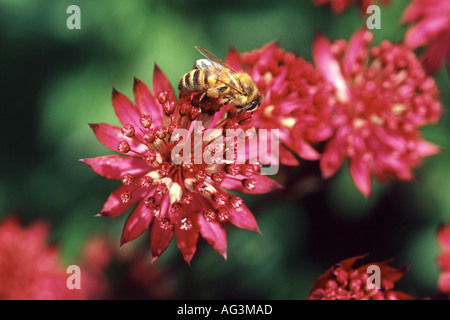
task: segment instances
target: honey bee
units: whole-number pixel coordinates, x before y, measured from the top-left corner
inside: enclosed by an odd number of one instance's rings
[[[197,46],[195,48],[208,59],[200,59],[196,61],[196,68],[185,74],[180,80],[178,87],[180,91],[192,93],[195,92],[203,92],[199,100],[203,102],[210,98],[218,99],[221,105],[232,104],[238,109],[237,114],[244,112],[253,112],[260,106],[262,99],[257,87],[251,77],[246,72],[237,72],[222,60],[204,48]]]

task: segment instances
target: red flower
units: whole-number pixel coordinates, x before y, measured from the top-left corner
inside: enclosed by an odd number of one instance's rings
[[[445,60],[447,64],[447,68],[450,73],[450,2],[439,0],[412,0],[412,2],[406,9],[401,20],[405,24],[417,23],[406,32],[404,40],[405,45],[412,49],[416,49],[420,47],[426,47],[423,55],[425,68],[429,73],[433,73],[438,70]]]
[[[450,295],[450,222],[448,224],[439,228],[437,235],[437,239],[442,251],[439,255],[437,259],[438,266],[441,271],[438,282],[438,286],[441,291],[445,293]]]
[[[211,99],[201,104],[197,95],[183,95],[177,102],[171,85],[159,68],[155,66],[153,82],[154,96],[144,83],[136,79],[134,85],[135,105],[126,97],[113,89],[112,104],[122,128],[106,124],[93,124],[91,127],[99,141],[112,150],[122,154],[81,160],[91,166],[94,171],[108,179],[121,179],[123,184],[110,195],[99,215],[107,217],[117,217],[136,204],[125,224],[121,240],[121,245],[138,237],[147,229],[151,228],[151,242],[150,247],[153,261],[157,259],[167,247],[175,233],[178,246],[185,260],[189,263],[195,252],[199,234],[217,251],[226,259],[227,244],[224,223],[228,221],[238,227],[256,231],[260,231],[253,216],[240,197],[228,193],[226,189],[246,193],[264,193],[272,191],[280,187],[276,182],[260,174],[261,165],[252,158],[246,150],[246,144],[240,144],[234,149],[239,155],[242,150],[249,159],[244,163],[237,161],[236,157],[223,159],[224,150],[207,140],[213,136],[213,141],[221,140],[228,142],[227,130],[239,129],[239,123],[244,120],[241,116],[223,118],[227,109]],[[184,149],[177,153],[181,159],[178,164],[173,161],[172,153],[182,145],[194,149],[191,154],[184,154]],[[211,157],[199,162],[195,158],[204,156],[206,151]],[[202,139],[208,132],[207,130],[217,130]],[[188,134],[178,139],[179,132]]]
[[[354,263],[364,257],[362,255],[344,260],[330,268],[329,270],[317,278],[311,290],[308,300],[412,300],[416,298],[402,292],[393,290],[396,282],[402,278],[408,267],[394,268],[390,266],[391,261],[387,261],[376,263],[370,263],[354,269]],[[376,283],[378,281],[371,279],[376,276],[376,272],[379,272],[379,288]]]
[[[233,68],[247,72],[255,82],[263,98],[261,106],[253,114],[251,125],[258,129],[279,129],[280,135],[280,163],[287,165],[299,165],[298,160],[293,156],[292,152],[307,160],[318,160],[321,155],[311,146],[316,143],[328,139],[333,132],[328,120],[333,108],[329,103],[330,87],[316,69],[302,58],[279,48],[277,43],[271,43],[257,50],[240,54],[232,48],[227,57],[227,61]]]
[[[79,265],[82,271],[82,286],[84,290],[88,292],[89,299],[101,300],[131,299],[135,298],[140,299],[166,299],[171,297],[175,290],[175,283],[171,276],[167,272],[156,265],[149,265],[147,259],[147,255],[141,250],[133,246],[117,249],[105,235],[101,234],[96,234],[88,239],[82,250],[82,258]]]
[[[60,262],[59,254],[55,247],[49,246],[46,240],[49,232],[49,228],[47,224],[43,222],[36,222],[26,228],[22,227],[18,220],[13,217],[9,217],[0,224],[0,300],[55,300],[78,299],[85,298],[83,292],[75,289],[69,290],[66,283],[69,276],[63,268]]]
[[[349,159],[349,169],[355,185],[367,197],[371,192],[371,174],[384,183],[391,177],[408,181],[413,179],[412,169],[420,164],[422,158],[438,153],[438,147],[422,139],[418,128],[424,125],[437,122],[441,113],[441,105],[438,99],[439,93],[434,80],[426,74],[413,52],[401,45],[395,45],[385,40],[379,46],[367,47],[374,37],[368,30],[362,30],[355,33],[348,43],[343,40],[338,40],[332,44],[324,37],[320,35],[316,37],[313,47],[314,60],[318,68],[336,90],[336,110],[329,118],[335,129],[332,138],[327,142],[320,163],[322,173],[325,178],[332,176],[342,165],[346,157]]]
[[[381,0],[377,1],[373,0],[312,0],[313,4],[317,6],[322,6],[328,4],[330,5],[332,12],[336,14],[340,14],[347,10],[352,4],[356,4],[359,6],[360,12],[361,14],[365,14],[368,6],[369,6],[376,3],[376,2],[380,2],[384,4],[390,3],[390,0]]]

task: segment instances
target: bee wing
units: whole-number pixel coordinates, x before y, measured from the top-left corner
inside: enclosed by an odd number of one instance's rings
[[[199,46],[195,46],[196,49],[204,56],[209,60],[211,61],[211,64],[216,65],[218,64],[219,65],[226,68],[231,70],[232,72],[236,73],[236,71],[234,69],[221,59],[209,51]],[[206,59],[200,59],[202,60],[198,60],[198,61],[202,61]]]
[[[238,73],[234,69],[225,62],[207,50],[199,46],[194,47],[204,56],[208,59],[200,59],[196,61],[196,67],[201,68],[208,67],[210,72],[218,76],[218,81],[242,94],[246,93],[239,89],[240,86],[232,76],[234,73]]]
[[[208,59],[200,59],[196,61],[196,67],[199,69],[207,67],[210,68],[212,67],[216,68],[221,69],[225,68],[221,65]]]

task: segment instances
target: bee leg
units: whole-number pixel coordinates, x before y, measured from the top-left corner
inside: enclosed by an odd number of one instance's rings
[[[206,91],[206,95],[211,98],[218,99],[220,95],[223,90],[219,89],[222,87],[217,87],[219,88],[210,88]]]
[[[210,97],[208,96],[206,92],[202,94],[200,98],[200,102],[203,103],[207,101]]]

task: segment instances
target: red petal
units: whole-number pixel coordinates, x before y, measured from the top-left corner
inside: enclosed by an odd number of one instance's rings
[[[225,59],[226,63],[234,69],[238,71],[243,69],[242,66],[242,64],[239,53],[235,47],[231,47]]]
[[[135,101],[138,109],[141,114],[149,114],[152,118],[153,122],[157,125],[162,125],[162,109],[160,105],[155,98],[151,93],[146,84],[139,80],[135,78],[134,82],[134,86],[133,88]]]
[[[129,173],[133,175],[139,175],[149,170],[148,164],[144,160],[134,157],[123,156],[115,155],[109,155],[107,156],[102,156],[95,158],[91,158],[81,159],[81,161],[87,164],[98,174],[109,179],[121,179],[124,173]]]
[[[255,218],[251,212],[245,205],[246,204],[241,204],[241,206],[237,209],[232,211],[232,214],[228,217],[228,221],[230,222],[237,227],[257,232],[261,232],[260,231],[259,227]]]
[[[127,141],[130,146],[131,150],[138,152],[143,153],[147,150],[147,147],[136,139],[127,137],[123,134],[121,129],[112,125],[108,124],[100,123],[102,124],[90,124],[90,126],[97,138],[102,144],[108,148],[113,151],[119,152],[118,147],[119,143],[123,141]]]
[[[167,98],[171,101],[176,102],[174,92],[170,83],[166,76],[164,74],[156,64],[155,63],[153,78],[153,91],[157,99],[159,94],[167,94]]]
[[[198,217],[198,223],[201,235],[218,253],[222,255],[224,259],[227,259],[227,240],[226,233],[224,229],[221,224],[215,221],[208,222],[204,219],[203,215],[199,214]]]
[[[349,100],[350,93],[345,80],[341,71],[339,63],[332,54],[329,41],[322,35],[318,34],[315,39],[313,45],[313,58],[316,65],[318,69],[322,74],[326,80],[330,83],[339,91],[343,99]]]
[[[432,74],[438,71],[444,61],[446,52],[448,55],[450,51],[450,28],[447,32],[447,36],[439,37],[441,38],[436,39],[430,43],[423,54],[424,59],[423,63],[425,67],[428,74]]]
[[[448,18],[445,16],[431,16],[431,17],[421,20],[421,22],[416,25],[408,30],[405,35],[404,41],[405,45],[413,49],[415,49],[426,44],[431,40],[434,40],[438,34],[448,26]]]
[[[332,138],[327,144],[324,152],[320,160],[320,165],[322,176],[326,179],[334,175],[342,165],[344,161],[345,157],[344,150],[343,151],[344,146],[342,146],[336,138]]]
[[[437,233],[437,240],[439,244],[444,251],[449,251],[450,253],[450,222],[448,225],[444,226],[440,226]]]
[[[440,254],[437,257],[437,264],[440,270],[441,269],[443,271],[450,271],[450,248],[442,245],[441,246],[444,251]]]
[[[280,144],[279,156],[280,158],[280,163],[284,165],[291,166],[297,166],[300,164],[298,160],[295,157],[290,150],[289,150],[282,144]]]
[[[243,185],[243,180],[235,179],[231,177],[226,177],[222,183],[221,186],[226,189],[236,191],[241,193],[254,194],[262,194],[270,192],[284,188],[274,180],[266,176],[260,175],[253,175],[248,179],[254,180],[254,188],[252,189],[245,188]]]
[[[143,198],[145,194],[145,189],[139,189],[135,191],[134,190],[136,187],[133,185],[122,185],[111,193],[104,205],[99,215],[107,217],[114,217],[118,216],[123,213],[127,210],[137,202]],[[124,192],[128,192],[132,194],[131,199],[125,203],[121,200],[121,196]]]
[[[354,66],[358,65],[361,55],[365,54],[367,50],[366,46],[367,42],[367,37],[371,37],[371,32],[365,29],[363,29],[354,33],[351,38],[346,49],[343,59],[343,67],[344,75],[350,76],[353,72]]]
[[[303,139],[299,137],[295,140],[295,144],[296,148],[295,149],[299,156],[304,159],[307,160],[314,161],[319,159],[320,158],[320,154],[308,143]]]
[[[132,212],[128,217],[126,222],[124,226],[121,238],[120,245],[122,245],[135,239],[139,236],[146,230],[147,230],[152,220],[153,215],[151,213],[145,205],[144,201],[141,201]]]
[[[351,157],[349,167],[350,173],[355,184],[357,188],[364,196],[369,197],[371,192],[371,183],[369,166],[366,161],[364,161],[360,156],[356,156],[352,158]]]
[[[173,236],[173,228],[167,229],[162,229],[160,226],[159,221],[155,220],[152,225],[151,236],[151,240],[150,246],[152,258],[152,262],[156,261],[159,257],[166,249],[170,243]]]
[[[132,124],[135,128],[137,133],[140,126],[140,114],[136,109],[133,103],[124,95],[117,91],[118,90],[113,89],[112,98],[112,104],[115,112],[122,126],[126,126],[128,124]]]
[[[189,264],[194,255],[196,251],[197,244],[198,238],[198,227],[193,222],[193,227],[188,230],[181,229],[178,225],[175,231],[178,247],[182,254],[185,261]]]
[[[438,286],[439,290],[444,293],[450,294],[450,272],[444,272],[446,273],[441,273],[440,277],[439,275]]]

